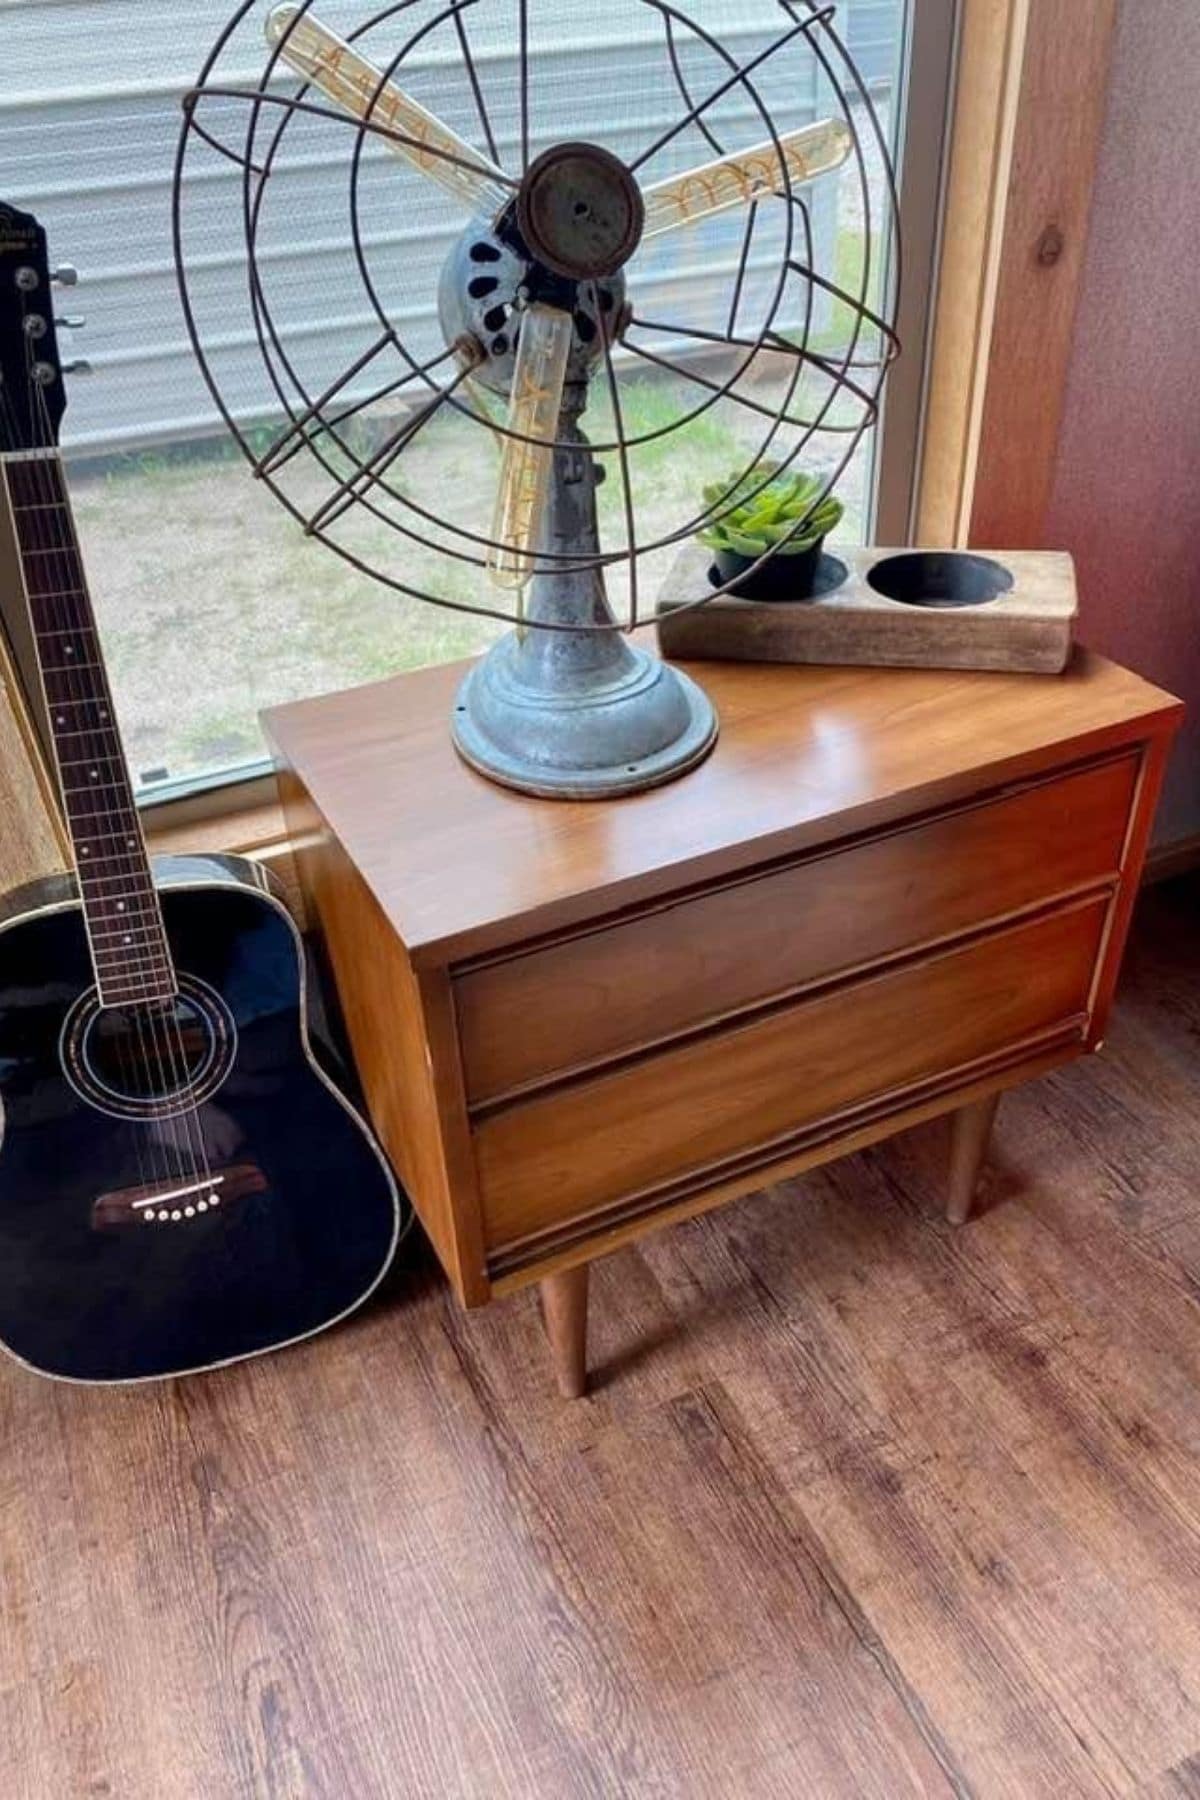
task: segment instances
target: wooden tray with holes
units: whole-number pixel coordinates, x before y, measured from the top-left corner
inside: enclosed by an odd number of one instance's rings
[[[720,593],[701,606],[692,605],[714,586],[710,551],[694,541],[678,557],[656,603],[657,628],[663,654],[675,659],[918,667],[1061,673],[1070,657],[1078,602],[1072,557],[1061,552],[971,552],[864,548],[840,549],[822,556],[814,598],[792,601],[757,601]]]

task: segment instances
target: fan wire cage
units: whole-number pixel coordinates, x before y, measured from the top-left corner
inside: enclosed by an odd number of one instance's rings
[[[185,100],[172,200],[176,263],[187,330],[214,403],[255,473],[309,535],[398,595],[517,626],[468,679],[456,705],[455,738],[464,756],[491,777],[532,792],[587,797],[634,791],[683,772],[712,747],[716,720],[697,686],[626,642],[645,620],[643,567],[743,506],[801,462],[814,439],[841,438],[805,518],[836,488],[879,413],[886,371],[900,349],[894,323],[900,279],[899,205],[883,120],[834,23],[835,7],[808,0],[774,0],[779,25],[740,57],[715,30],[665,0],[629,0],[654,26],[660,62],[679,104],[669,124],[623,160],[587,140],[534,152],[532,0],[503,0],[504,66],[515,61],[515,93],[488,91],[498,56],[482,25],[490,0],[394,0],[339,36],[323,23],[321,0],[274,8],[246,0],[226,23]],[[336,128],[346,167],[345,211],[334,252],[356,277],[368,317],[343,360],[337,331],[298,333],[278,292],[288,231],[303,200],[293,136]],[[462,226],[439,277],[440,348],[414,342],[403,326],[412,304],[393,263],[381,273],[372,246],[381,146],[436,180],[460,201]],[[639,309],[638,243],[728,207],[733,191],[746,216],[716,325],[649,316]],[[647,535],[639,529],[638,460],[721,405],[762,428],[696,510]],[[407,455],[434,421],[455,415],[494,436],[502,451],[500,502],[490,531],[432,504],[401,477]],[[213,184],[196,177],[232,162],[240,172],[236,221],[256,378],[253,399],[231,392],[228,318],[212,305],[205,232],[191,226]],[[812,158],[831,147],[862,224],[856,280],[821,267],[805,180]],[[775,65],[804,56],[834,108],[832,119],[788,133],[762,88]],[[629,427],[628,383],[635,375],[699,392],[667,419]],[[405,548],[468,566],[479,591],[437,592],[404,567]],[[433,79],[454,95],[471,139],[460,138],[405,90]],[[594,489],[610,466],[620,483],[619,544],[600,546]],[[695,174],[645,181],[686,143],[706,158]],[[748,103],[756,144],[732,144],[722,121],[731,102]],[[775,267],[762,282],[752,257],[769,206]],[[594,387],[608,427],[590,443],[578,426]],[[710,576],[696,594],[671,594],[672,611],[702,604],[729,588]],[[840,343],[813,331],[819,307],[838,319]],[[615,615],[605,580],[620,570],[628,598]],[[360,429],[385,406],[399,407],[380,437]],[[544,368],[534,380],[535,328],[547,325]],[[798,328],[783,329],[796,283],[803,295]],[[249,43],[260,45],[254,80],[244,78]],[[761,300],[752,326],[742,327],[753,289]],[[806,372],[823,390],[804,406]]]

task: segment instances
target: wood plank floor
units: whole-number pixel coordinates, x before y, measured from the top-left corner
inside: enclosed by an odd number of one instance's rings
[[[6,1800],[155,1800],[668,1797],[1136,1796],[1159,1800],[1200,1792],[1200,885],[1180,880],[1144,900],[1108,1051],[1003,1103],[983,1216],[957,1234],[941,1221],[934,1188],[946,1142],[941,1124],[673,1231],[600,1264],[593,1280],[594,1396],[572,1406],[553,1397],[534,1301],[527,1295],[470,1318],[455,1310],[424,1249],[410,1248],[381,1302],[346,1328],[285,1354],[210,1377],[121,1394],[75,1390],[0,1368],[0,1791]]]

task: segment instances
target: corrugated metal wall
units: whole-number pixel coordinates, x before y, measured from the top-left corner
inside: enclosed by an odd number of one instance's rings
[[[93,379],[72,385],[66,442],[81,451],[126,448],[209,434],[219,423],[185,337],[174,280],[169,200],[181,98],[230,9],[231,0],[198,0],[184,7],[130,0],[0,0],[0,160],[5,197],[39,213],[51,235],[52,255],[79,264],[83,281],[68,310],[86,314],[88,328],[71,347],[92,362]],[[345,144],[323,123],[277,176],[277,216],[291,221],[287,231],[266,234],[264,254],[285,337],[338,368],[370,337],[372,318],[345,264]],[[563,136],[598,138],[629,155],[679,116],[679,95],[660,79],[637,36],[604,37],[611,7],[589,16],[576,0],[551,0],[534,11],[540,30],[534,149]],[[250,418],[273,411],[250,332],[238,218],[240,173],[215,156],[194,178],[189,205],[190,243],[206,331],[221,338],[220,379],[239,413]],[[416,352],[432,355],[440,346],[434,313],[437,271],[460,226],[437,189],[406,184],[402,212],[369,205],[365,240]],[[648,313],[700,321],[705,296],[737,250],[741,227],[728,220],[652,252],[639,280]],[[516,140],[514,37],[503,6],[483,7],[469,18],[488,93],[507,97],[495,120],[502,153]],[[892,77],[902,0],[855,0],[841,9],[841,26],[864,75],[878,84]],[[696,0],[693,9],[745,58],[778,31],[778,10],[767,0],[743,0],[731,26],[728,0]],[[431,40],[406,67],[406,84],[437,111],[445,98],[445,55]],[[838,223],[836,187],[824,182],[811,196],[822,267],[830,266]],[[822,108],[818,76],[806,93],[778,95],[761,81],[769,105],[787,104],[786,125],[799,124]],[[239,64],[236,44],[229,72],[252,81],[263,68],[256,16]],[[369,10],[358,0],[320,0],[320,14],[345,31]],[[728,103],[725,122],[759,137],[752,104],[739,95]],[[767,233],[757,248],[751,283],[768,279],[776,247]],[[457,100],[445,116],[466,135],[478,138],[477,122]],[[643,30],[661,44],[661,29],[648,9]],[[695,139],[680,144],[685,160],[696,161]],[[612,118],[612,95],[621,97],[621,119]]]

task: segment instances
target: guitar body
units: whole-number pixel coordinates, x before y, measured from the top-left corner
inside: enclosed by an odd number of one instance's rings
[[[399,1210],[395,1181],[364,1124],[314,1059],[309,1043],[303,951],[296,929],[257,866],[232,857],[162,858],[153,871],[180,989],[177,1001],[155,1008],[98,1008],[86,919],[71,878],[37,883],[5,901],[0,922],[0,1340],[13,1356],[41,1373],[81,1382],[134,1381],[207,1369],[304,1338],[343,1317],[370,1294],[389,1264],[398,1236]]]

